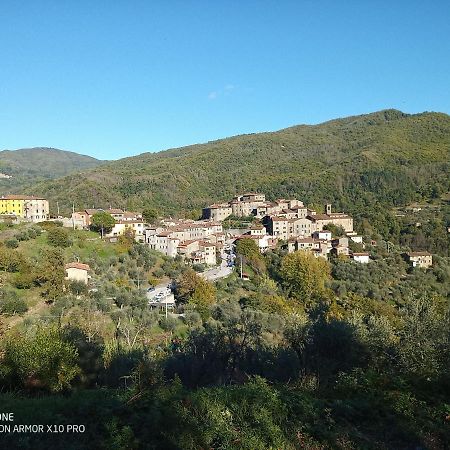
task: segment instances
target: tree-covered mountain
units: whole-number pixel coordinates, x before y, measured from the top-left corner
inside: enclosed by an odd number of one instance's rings
[[[36,182],[63,177],[63,176],[95,167],[104,163],[92,157],[58,149],[41,147],[36,148],[30,148],[14,150],[6,150],[0,151],[0,190],[2,193],[15,192]]]
[[[35,185],[29,192],[46,196],[69,209],[73,201],[78,208],[95,205],[104,208],[110,205],[125,206],[132,209],[151,206],[166,214],[197,210],[214,201],[226,199],[238,192],[246,190],[257,190],[265,192],[269,198],[296,196],[309,204],[322,204],[324,200],[333,202],[335,206],[362,216],[369,208],[379,214],[378,206],[403,205],[415,200],[436,197],[450,190],[450,117],[442,113],[424,113],[411,115],[395,110],[387,110],[365,115],[343,118],[312,126],[301,125],[274,132],[244,135],[157,153],[147,153],[113,162],[82,173]]]

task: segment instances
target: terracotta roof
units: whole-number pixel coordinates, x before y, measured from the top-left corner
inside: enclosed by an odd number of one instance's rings
[[[87,264],[85,264],[77,262],[73,262],[65,265],[65,269],[69,269],[72,268],[89,271],[90,270],[90,266]]]
[[[271,220],[275,222],[276,221],[287,221],[287,219],[286,218],[278,217],[271,217]]]

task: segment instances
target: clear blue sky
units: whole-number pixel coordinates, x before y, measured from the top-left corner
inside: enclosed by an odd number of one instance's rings
[[[50,146],[109,159],[191,144],[244,133],[275,130],[299,123],[317,123],[333,118],[391,108],[410,112],[435,111],[450,112],[450,1],[378,0],[245,1],[85,0],[2,0],[0,6],[0,148],[7,149],[36,146]]]

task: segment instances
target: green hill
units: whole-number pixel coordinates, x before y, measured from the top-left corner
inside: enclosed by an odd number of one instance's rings
[[[89,156],[82,155],[72,152],[60,150],[52,148],[32,148],[0,151],[0,174],[0,193],[16,192],[32,184],[40,181],[63,177],[63,176],[95,167],[103,163],[103,162]]]
[[[73,201],[77,208],[88,206],[106,207],[110,205],[125,206],[132,209],[151,206],[166,214],[179,213],[196,210],[214,201],[226,199],[242,190],[257,190],[265,192],[269,198],[296,196],[310,204],[321,204],[326,200],[361,217],[369,207],[373,209],[380,205],[403,205],[413,201],[440,195],[449,190],[450,146],[450,116],[440,113],[425,113],[410,115],[394,110],[386,110],[365,115],[343,118],[312,126],[301,125],[275,132],[244,135],[157,153],[146,153],[106,164],[86,172],[35,185],[29,192],[46,196],[69,210]]]

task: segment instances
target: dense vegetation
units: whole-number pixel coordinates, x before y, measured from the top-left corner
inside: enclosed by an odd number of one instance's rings
[[[426,113],[409,115],[393,109],[371,114],[340,119],[313,126],[298,126],[275,132],[239,136],[208,143],[156,153],[147,153],[108,164],[82,174],[40,184],[29,191],[47,196],[69,212],[74,201],[77,208],[96,206],[107,207],[111,204],[136,209],[146,207],[153,207],[161,214],[191,212],[215,201],[228,199],[239,191],[258,190],[266,193],[269,198],[296,197],[310,204],[322,205],[325,200],[334,203],[336,209],[344,209],[360,217],[370,217],[376,224],[384,215],[384,208],[435,198],[449,191],[450,131],[450,116],[438,113]]]
[[[13,178],[0,178],[0,190],[2,194],[14,192],[18,192],[34,183],[44,180],[58,178],[63,176],[92,168],[103,162],[89,156],[81,155],[76,153],[50,148],[32,148],[28,149],[21,149],[12,151],[8,150],[0,151],[0,172]]]
[[[203,145],[125,159],[78,175],[40,184],[31,190],[69,207],[74,200],[78,207],[115,205],[144,210],[149,222],[155,222],[159,213],[177,213],[195,217],[202,206],[244,190],[263,190],[270,198],[294,196],[318,207],[325,199],[354,214],[372,262],[363,265],[339,256],[328,262],[304,252],[287,254],[282,246],[261,256],[253,239],[240,239],[235,252],[250,280],[241,280],[236,273],[213,284],[182,262],[153,252],[126,235],[113,244],[98,238],[102,228],[110,226],[98,215],[93,232],[64,230],[58,222],[28,225],[0,224],[0,401],[3,411],[14,411],[17,424],[85,424],[85,434],[1,435],[5,448],[126,449],[405,449],[446,449],[450,440],[450,232],[449,176],[450,118],[444,114],[427,113],[410,116],[395,110],[337,120],[313,127],[301,126],[278,132],[232,138]],[[171,279],[177,302],[176,315],[148,307],[145,291],[151,286],[168,284]],[[63,263],[79,260],[91,266],[90,285],[64,280]],[[409,249],[433,252],[433,266],[428,269],[411,268],[402,254]],[[242,226],[246,219],[231,218],[229,226]],[[334,236],[343,233],[338,227],[330,227]],[[361,244],[349,244],[354,251],[362,251]]]
[[[236,250],[251,281],[240,280],[235,274],[212,285],[179,260],[164,257],[125,237],[115,244],[100,240],[97,233],[63,230],[58,224],[44,223],[40,226],[2,226],[0,230],[0,260],[2,283],[0,290],[0,400],[3,411],[14,411],[16,424],[85,424],[84,434],[2,434],[2,443],[6,448],[127,449],[324,449],[328,448],[445,449],[449,441],[450,389],[449,367],[450,359],[450,258],[436,256],[432,269],[411,269],[401,256],[401,248],[380,239],[376,247],[368,247],[373,259],[369,264],[359,264],[340,257],[327,262],[303,251],[287,255],[281,248],[261,256],[253,240],[241,240]],[[144,293],[148,286],[174,279],[179,315],[149,309]],[[63,280],[62,264],[77,257],[92,267],[90,286]],[[8,240],[16,240],[16,246],[6,247]]]

